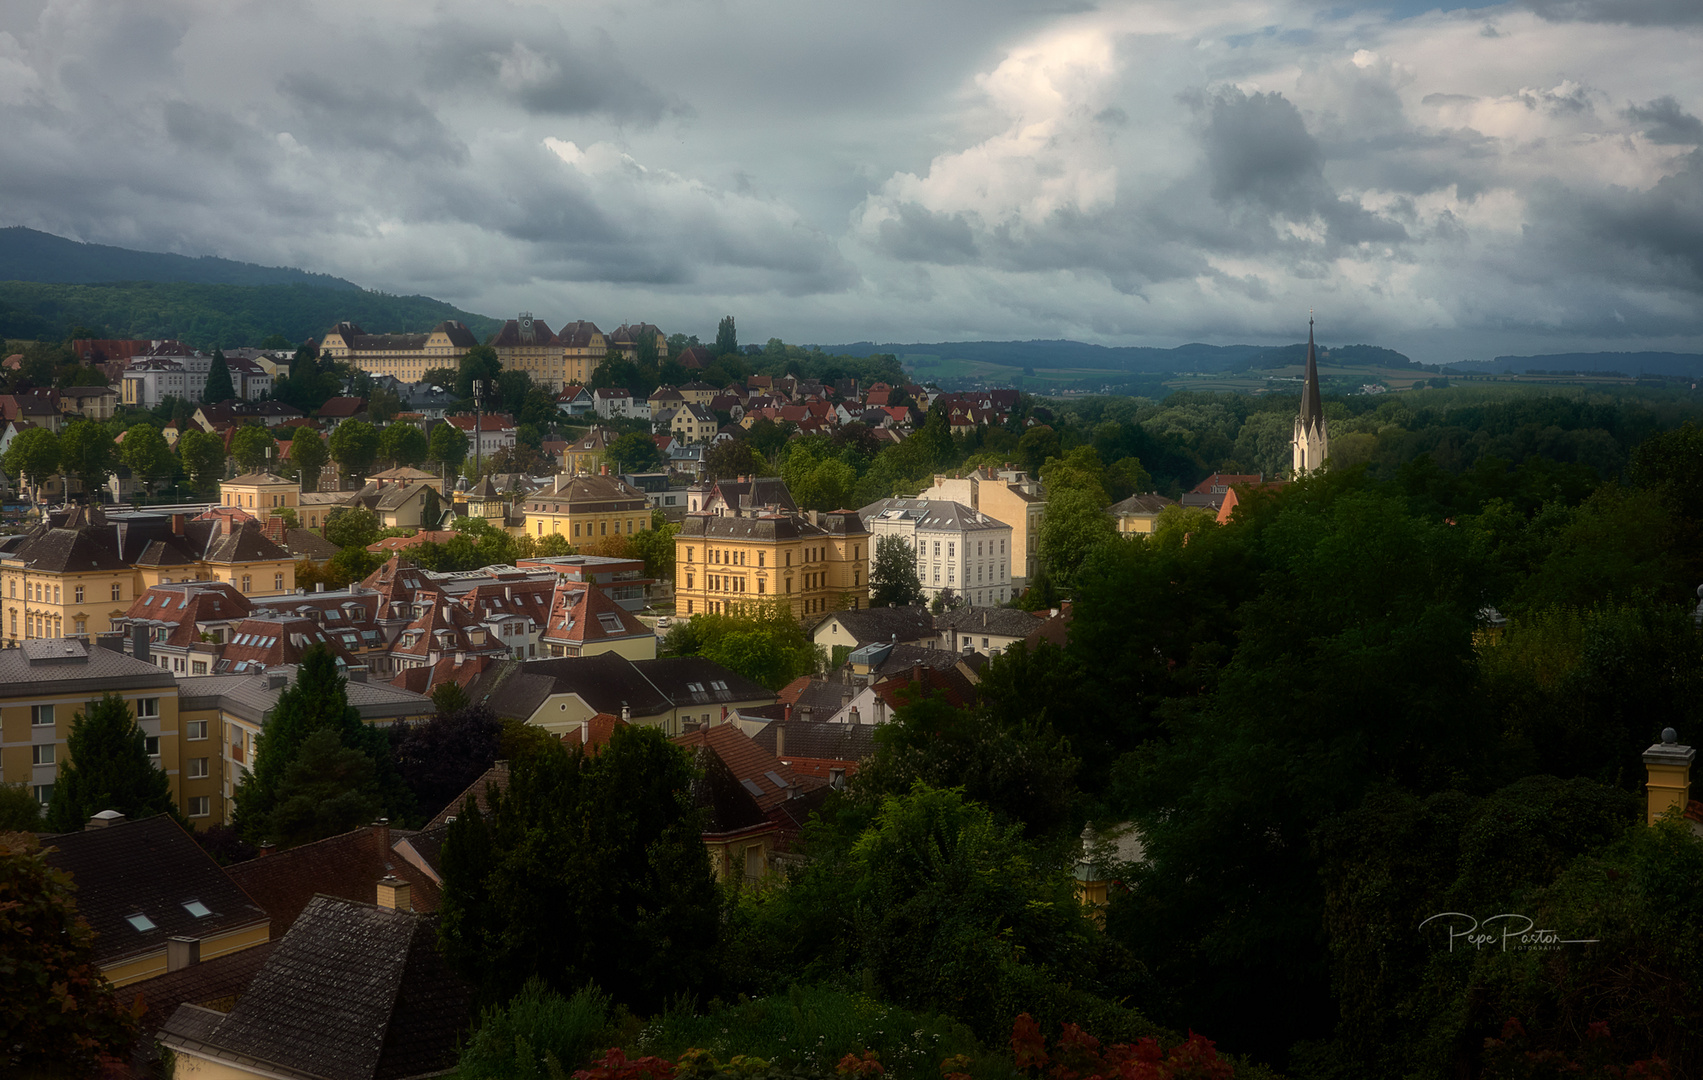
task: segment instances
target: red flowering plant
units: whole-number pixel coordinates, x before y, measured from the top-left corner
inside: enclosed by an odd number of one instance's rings
[[[1148,1038],[1106,1046],[1074,1024],[1065,1024],[1050,1053],[1036,1021],[1026,1012],[1014,1020],[1011,1046],[1014,1064],[1034,1080],[1231,1080],[1233,1073],[1230,1063],[1218,1055],[1213,1042],[1191,1031],[1187,1040],[1165,1051],[1156,1039]],[[956,1075],[948,1074],[947,1080],[959,1080]]]

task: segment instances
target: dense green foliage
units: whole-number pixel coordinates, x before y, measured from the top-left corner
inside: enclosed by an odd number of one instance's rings
[[[123,1059],[137,1030],[136,1017],[122,1005],[95,962],[94,934],[77,913],[74,900],[75,886],[68,874],[49,866],[34,836],[25,833],[0,833],[0,963],[4,964],[5,992],[0,994],[0,1071],[7,1075],[51,1078],[101,1075],[103,1058]]]
[[[660,647],[659,656],[702,656],[776,691],[799,676],[811,673],[823,667],[823,657],[792,613],[791,606],[783,597],[762,602],[754,601],[736,612],[725,614],[699,614],[673,625]]]
[[[924,596],[916,565],[916,557],[910,544],[901,536],[882,536],[876,542],[873,563],[870,570],[871,607],[908,606],[922,603]]]
[[[315,645],[304,652],[294,683],[283,692],[268,718],[255,753],[253,769],[235,790],[235,822],[251,842],[270,841],[289,847],[334,835],[382,816],[400,823],[409,820],[414,810],[414,798],[396,770],[386,731],[365,724],[347,700],[347,685],[329,649]]]
[[[145,734],[136,723],[130,704],[117,694],[107,693],[73,716],[65,747],[66,761],[60,763],[45,821],[48,831],[65,832],[81,829],[93,814],[112,809],[132,819],[175,812],[168,776],[149,758]]]
[[[137,282],[95,285],[73,285],[4,280],[0,285],[0,303],[14,318],[0,332],[6,336],[58,338],[76,325],[105,328],[101,336],[143,339],[176,338],[201,349],[257,343],[275,332],[294,342],[320,338],[339,321],[353,321],[377,332],[423,332],[448,318],[463,321],[480,339],[498,331],[500,322],[424,296],[401,297],[363,290],[335,289],[303,284],[254,286]]]
[[[493,1003],[507,1000],[535,976],[559,992],[569,992],[590,980],[630,1006],[648,1011],[711,980],[719,951],[720,897],[699,837],[701,822],[691,796],[692,769],[685,754],[654,728],[622,727],[595,757],[563,750],[513,763],[507,793],[491,791],[488,816],[479,813],[471,800],[451,825],[444,847],[441,943],[445,956]]]
[[[28,783],[0,783],[0,832],[35,831],[41,826],[42,809]]]

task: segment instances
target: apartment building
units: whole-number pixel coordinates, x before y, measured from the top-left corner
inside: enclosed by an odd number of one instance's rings
[[[321,344],[321,354],[346,362],[375,375],[390,375],[404,382],[419,382],[427,371],[439,368],[454,368],[461,356],[479,343],[471,332],[461,321],[449,320],[439,324],[427,333],[370,334],[353,322],[341,322],[327,332]]]
[[[682,614],[732,612],[750,604],[783,597],[798,618],[845,608],[860,608],[868,604],[866,567],[872,538],[855,512],[819,513],[783,509],[778,499],[771,503],[753,502],[748,492],[741,498],[736,484],[718,485],[699,500],[710,506],[687,514],[676,537],[676,610]]]
[[[958,502],[1011,527],[1010,566],[1013,584],[1019,588],[1036,574],[1040,528],[1045,509],[1045,495],[1041,484],[1019,469],[982,467],[962,476],[935,475],[932,486],[917,495],[920,500],[941,500]]]
[[[611,535],[632,535],[650,528],[651,516],[645,494],[616,477],[601,474],[559,475],[552,486],[532,493],[525,500],[525,531],[532,536],[561,535],[577,546]]]
[[[1013,527],[962,504],[945,500],[909,499],[884,499],[864,507],[858,512],[871,534],[871,567],[873,563],[873,546],[882,536],[899,536],[914,553],[918,575],[926,596],[931,600],[948,590],[974,606],[996,606],[1014,596],[1011,578]]]

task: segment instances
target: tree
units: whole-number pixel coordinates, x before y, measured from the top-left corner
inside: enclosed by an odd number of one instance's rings
[[[215,349],[211,365],[202,397],[203,403],[214,404],[234,399],[236,394],[226,358],[220,349]]]
[[[150,493],[157,482],[175,471],[177,462],[159,429],[147,424],[136,424],[127,429],[120,450],[120,457]]]
[[[629,432],[620,436],[609,445],[605,455],[618,472],[642,472],[660,468],[663,463],[662,455],[653,438],[641,432]]]
[[[666,656],[701,656],[776,690],[801,675],[812,673],[824,664],[821,651],[804,632],[786,600],[778,597],[751,603],[735,613],[694,615],[689,621],[675,625],[664,640],[660,652]]]
[[[368,399],[367,412],[372,421],[378,424],[388,424],[401,410],[401,402],[399,397],[393,390],[383,389],[375,392]]]
[[[30,786],[25,783],[0,783],[0,833],[37,831],[41,825],[41,806]]]
[[[406,466],[419,467],[428,457],[428,443],[425,435],[416,425],[405,423],[392,423],[382,431],[379,446],[379,457],[393,466]]]
[[[439,710],[431,720],[421,723],[394,725],[389,733],[397,770],[417,800],[421,818],[433,817],[470,786],[501,755],[502,722],[486,705],[467,706],[466,693],[452,681],[445,681],[438,689],[448,686],[459,690],[460,706],[446,710],[453,695],[432,693]]]
[[[923,587],[917,573],[913,547],[901,536],[889,535],[879,537],[876,542],[874,562],[869,574],[869,583],[873,592],[871,607],[896,606],[908,606],[922,603],[924,599]]]
[[[379,452],[379,432],[368,422],[356,420],[348,420],[341,423],[329,440],[328,449],[331,457],[336,460],[346,474],[361,480],[370,472]]]
[[[70,761],[61,764],[46,815],[49,831],[66,832],[81,829],[93,814],[113,809],[133,819],[174,812],[168,776],[149,759],[145,733],[136,725],[130,705],[119,695],[108,693],[74,716],[65,749]]]
[[[507,1000],[535,976],[559,992],[571,992],[590,981],[639,1014],[652,1014],[671,999],[705,989],[716,971],[722,904],[701,839],[701,823],[692,798],[695,771],[685,753],[656,728],[622,726],[596,756],[562,750],[513,763],[507,793],[491,790],[487,815],[469,799],[450,826],[444,845],[440,940],[441,953],[491,1002]],[[563,934],[562,925],[596,926],[597,933]]]
[[[248,424],[238,430],[232,438],[231,453],[239,469],[245,474],[273,470],[277,453],[276,442],[269,429],[260,424]]]
[[[652,510],[651,529],[636,533],[630,538],[632,550],[636,556],[644,559],[646,575],[655,579],[673,579],[675,566],[675,538],[680,528],[679,524],[667,522],[666,518],[660,510]]]
[[[377,518],[372,511],[360,506],[334,508],[327,517],[323,532],[326,539],[340,548],[357,547],[364,548],[373,543],[379,538],[381,527]]]
[[[85,497],[91,502],[100,502],[100,494],[112,472],[116,457],[116,446],[103,426],[95,422],[85,420],[71,423],[60,432],[61,469],[80,480]]]
[[[346,683],[329,648],[316,644],[304,652],[295,682],[281,694],[259,739],[252,770],[235,791],[236,823],[250,842],[269,840],[297,843],[332,835],[379,815],[401,822],[413,812],[413,798],[397,773],[390,755],[389,736],[381,729],[366,725],[347,700]]]
[[[182,470],[189,476],[192,487],[199,492],[210,492],[222,477],[225,456],[223,444],[219,437],[196,428],[191,428],[180,433],[176,448]]]
[[[428,458],[451,470],[459,470],[468,455],[469,441],[466,435],[457,427],[448,423],[441,423],[434,428],[430,436]]]
[[[459,360],[454,390],[458,397],[470,401],[474,395],[474,382],[484,381],[488,395],[497,391],[497,381],[503,370],[495,349],[485,344],[470,349]]]
[[[297,470],[304,491],[316,491],[321,471],[330,457],[324,441],[312,428],[296,427],[292,436],[290,458],[293,465]]]
[[[731,314],[722,318],[718,326],[713,353],[718,357],[737,354],[739,350],[735,321]]]
[[[58,470],[60,459],[59,437],[47,428],[31,428],[18,434],[4,455],[4,466],[8,472],[19,476],[29,485],[37,488]]]
[[[1102,497],[1084,487],[1069,487],[1056,491],[1049,489],[1047,505],[1041,524],[1038,552],[1054,581],[1068,592],[1077,571],[1095,547],[1117,540],[1116,526],[1105,511]]]
[[[710,480],[732,479],[739,476],[761,474],[767,467],[767,463],[758,456],[748,443],[737,439],[713,443],[704,455],[704,478]]]
[[[0,938],[0,956],[5,957],[7,993],[0,996],[0,1072],[16,1076],[94,1076],[102,1074],[102,1059],[126,1058],[138,1030],[137,1016],[119,1004],[115,993],[95,962],[92,929],[77,913],[72,878],[49,864],[33,835],[0,832]]]
[[[469,703],[466,691],[457,683],[448,680],[433,690],[431,696],[439,716],[447,716],[465,708]]]

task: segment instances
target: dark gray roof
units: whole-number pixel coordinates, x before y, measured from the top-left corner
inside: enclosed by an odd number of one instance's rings
[[[933,637],[935,633],[934,619],[926,607],[913,606],[909,607],[884,607],[835,611],[824,623],[837,619],[842,628],[854,638],[858,645],[895,641],[902,642]]]
[[[168,672],[127,654],[100,647],[91,648],[76,639],[34,639],[20,648],[0,650],[0,685],[6,685],[12,694],[26,696],[32,693],[103,692],[108,690],[176,687],[176,682]]]
[[[1157,514],[1168,506],[1177,505],[1176,501],[1155,493],[1139,493],[1112,504],[1106,510],[1115,517],[1125,514]]]
[[[672,658],[632,661],[611,652],[589,656],[540,659],[520,663],[504,662],[484,673],[469,686],[470,698],[488,704],[499,716],[527,719],[553,694],[574,693],[597,711],[620,717],[625,706],[632,718],[659,716],[675,708],[772,699],[773,693],[753,681],[703,658]]]
[[[171,817],[157,816],[43,839],[49,863],[71,874],[77,887],[77,908],[96,933],[95,954],[101,964],[161,951],[173,935],[202,938],[267,921],[267,915]],[[208,914],[199,915],[184,905],[198,901]],[[141,928],[130,920],[132,916],[146,916]]]
[[[857,513],[866,524],[878,518],[897,518],[913,522],[920,529],[959,531],[973,531],[1011,528],[1007,524],[960,503],[948,500],[908,499],[889,498],[872,503],[860,509]]]
[[[178,682],[180,709],[223,708],[242,718],[259,724],[275,706],[285,687],[270,686],[270,675],[283,675],[286,686],[294,681],[299,667],[292,664],[277,664],[263,672],[247,672],[188,677]],[[347,700],[366,722],[392,722],[400,718],[426,715],[435,710],[429,698],[385,682],[366,682],[348,681]]]
[[[773,700],[774,693],[758,683],[709,660],[697,657],[676,657],[634,661],[633,666],[676,706],[728,703],[757,700]]]
[[[228,1014],[216,1021],[191,1005],[180,1008],[161,1032],[161,1041],[178,1052],[277,1069],[326,1080],[396,1080],[435,1073],[454,1064],[457,1044],[470,1018],[470,995],[435,952],[436,921],[428,916],[319,895],[308,905]]]
[[[753,738],[757,745],[783,759],[803,758],[833,761],[857,762],[874,755],[876,724],[831,723],[824,721],[807,721],[793,719],[774,721],[764,726]],[[778,737],[784,731],[784,755],[776,753]]]
[[[935,616],[936,629],[951,629],[962,634],[976,633],[1023,638],[1039,627],[1041,620],[1031,613],[1012,608],[966,606]]]

